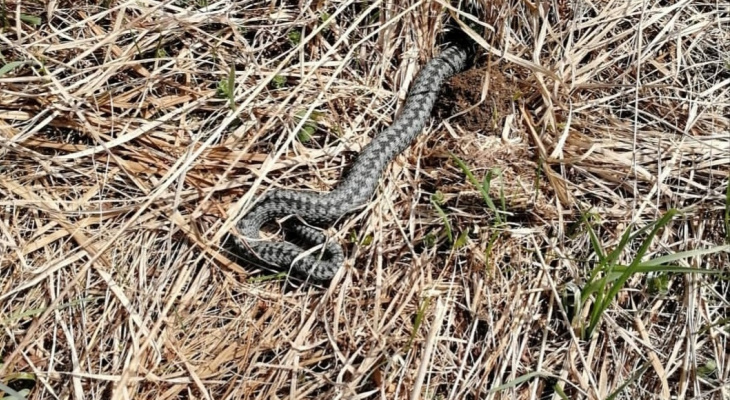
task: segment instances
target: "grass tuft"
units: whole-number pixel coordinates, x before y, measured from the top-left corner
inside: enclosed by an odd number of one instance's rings
[[[0,398],[54,399],[198,398],[205,399],[336,398],[632,398],[707,398],[726,389],[730,285],[730,164],[729,23],[727,15],[701,2],[593,2],[590,8],[564,1],[536,9],[535,2],[499,1],[300,2],[179,0],[167,2],[101,0],[94,2],[0,0]],[[307,283],[236,260],[222,244],[244,212],[272,188],[329,192],[349,169],[356,154],[402,111],[405,94],[425,62],[443,49],[455,26],[463,27],[475,46],[474,66],[447,83],[420,137],[385,170],[373,200],[327,229],[327,236],[343,245],[348,261],[335,282],[323,285]],[[280,240],[275,222],[262,235]]]

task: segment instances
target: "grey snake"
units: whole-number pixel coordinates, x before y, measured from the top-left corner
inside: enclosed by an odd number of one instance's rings
[[[466,67],[469,54],[467,46],[458,43],[447,48],[423,67],[409,90],[402,111],[389,127],[376,136],[362,151],[353,163],[349,172],[332,191],[325,193],[285,190],[269,190],[238,223],[236,227],[240,235],[232,235],[234,248],[240,256],[253,262],[262,261],[268,265],[284,271],[289,270],[304,277],[318,281],[328,281],[332,279],[344,262],[345,257],[340,245],[330,240],[319,230],[311,226],[327,225],[366,204],[375,192],[381,174],[392,159],[406,149],[423,129],[429,117],[442,85],[449,78]],[[261,227],[268,221],[292,215],[284,226],[286,232],[293,235],[295,242],[274,242],[262,240],[260,236]],[[306,253],[301,245],[311,248],[323,244],[321,249]]]

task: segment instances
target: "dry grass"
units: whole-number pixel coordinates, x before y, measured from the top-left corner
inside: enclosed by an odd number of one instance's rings
[[[620,389],[619,398],[729,398],[728,275],[676,274],[633,275],[606,311],[594,335],[583,337],[576,327],[592,307],[589,300],[582,315],[572,316],[568,288],[583,289],[598,257],[580,213],[586,211],[603,249],[613,249],[627,230],[639,230],[674,208],[683,211],[658,233],[647,254],[652,257],[729,243],[727,191],[730,167],[730,5],[726,2],[479,2],[460,5],[462,19],[476,31],[481,55],[474,69],[453,80],[425,134],[389,168],[371,205],[336,225],[332,236],[347,244],[348,264],[328,287],[298,284],[246,265],[235,265],[220,244],[240,215],[269,187],[330,190],[358,150],[393,118],[419,66],[438,51],[437,36],[450,12],[440,1],[361,2],[328,0],[308,2],[152,0],[79,2],[2,1],[0,109],[0,382],[35,399],[157,398],[164,399],[312,398],[385,399],[561,398],[555,384],[570,398],[602,399]],[[501,225],[447,152],[462,158],[479,180],[496,166],[503,175],[493,179],[490,192],[499,209],[503,197],[507,213]],[[728,254],[720,251],[679,260],[679,266],[728,271]],[[623,251],[618,263],[630,264],[638,253],[638,240]],[[234,72],[233,105],[218,87]],[[307,142],[296,137],[305,122],[316,128]],[[449,244],[439,204],[458,243]]]

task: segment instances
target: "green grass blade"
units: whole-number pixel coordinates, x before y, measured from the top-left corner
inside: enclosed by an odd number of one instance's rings
[[[581,218],[588,232],[591,245],[599,260],[599,265],[606,265],[606,258],[599,240],[589,221],[585,211],[580,210]]]
[[[633,235],[631,235],[631,230],[632,226],[630,225],[625,231],[621,238],[619,244],[607,255],[606,260],[606,264],[610,266],[614,265],[629,242]]]
[[[22,61],[12,61],[0,67],[0,77],[1,77],[9,72],[10,72],[19,67],[26,64],[26,62]]]
[[[642,266],[655,266],[668,263],[687,258],[722,252],[730,250],[730,245],[724,245],[722,246],[718,246],[706,249],[699,249],[687,251],[665,255],[648,260],[641,263]],[[692,272],[697,272],[698,270],[691,268]]]
[[[439,205],[432,199],[431,202],[434,207],[444,223],[444,227],[449,241],[449,243],[453,243],[453,236],[451,226],[449,222],[448,217],[447,215]]]
[[[406,352],[410,349],[414,340],[419,329],[422,324],[425,313],[429,306],[431,302],[431,297],[426,297],[423,303],[419,309],[416,315],[412,332],[408,342],[406,345]]]
[[[24,14],[20,14],[20,20],[31,25],[36,26],[41,25],[42,21],[43,20],[39,17],[32,15]]]
[[[506,389],[515,387],[525,382],[537,377],[548,377],[550,376],[540,372],[534,371],[519,377],[513,380],[491,389],[487,392],[488,394],[500,391]]]
[[[561,387],[557,384],[553,386],[555,391],[562,400],[569,400],[569,399]]]
[[[235,109],[235,72],[236,74],[235,65],[231,62],[228,77],[228,91],[227,95],[229,102],[229,106],[231,109]]]
[[[605,400],[612,400],[616,398],[627,386],[637,380],[647,371],[651,364],[647,362],[647,363],[643,365],[640,369],[630,376],[624,383],[619,386],[619,388],[608,396]]]
[[[606,296],[602,296],[601,301],[597,301],[591,313],[591,317],[589,321],[588,334],[592,334],[597,326],[602,316],[618,293],[624,286],[626,282],[632,274],[636,273],[637,268],[641,265],[641,260],[647,251],[658,231],[668,224],[677,212],[675,209],[670,210],[654,224],[649,224],[646,228],[654,226],[651,231],[641,245],[630,266],[624,271],[610,288]],[[643,228],[638,231],[641,232],[647,230]],[[634,237],[637,235],[631,235]],[[603,292],[599,290],[599,293]]]
[[[499,211],[493,202],[487,190],[485,190],[485,185],[480,183],[465,163],[458,157],[454,154],[450,152],[451,157],[467,177],[468,181],[478,188],[478,189],[489,209],[494,213],[494,217],[497,223],[501,225],[502,221]],[[486,185],[488,189],[489,185]]]
[[[10,396],[5,396],[1,399],[6,400],[4,399],[13,400],[25,400],[26,398],[25,396],[9,387],[1,382],[0,383],[0,392],[3,392]]]

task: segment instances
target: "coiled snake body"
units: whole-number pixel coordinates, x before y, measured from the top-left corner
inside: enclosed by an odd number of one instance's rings
[[[318,230],[297,220],[296,216],[310,224],[319,226],[332,223],[342,216],[366,204],[374,193],[383,170],[395,156],[404,151],[424,128],[443,82],[464,68],[468,57],[466,47],[458,44],[444,50],[438,57],[431,60],[420,72],[409,91],[402,112],[390,126],[374,138],[363,150],[354,162],[352,167],[338,186],[330,192],[322,193],[282,190],[269,191],[237,224],[237,228],[243,239],[234,235],[234,245],[242,256],[253,261],[259,260],[279,269],[288,270],[318,281],[330,281],[344,262],[344,253],[339,244],[330,241]],[[260,229],[268,221],[290,215],[294,215],[286,226],[287,231],[293,233],[297,241],[309,246],[322,245],[322,249],[307,254],[302,247],[290,242],[273,242],[260,240]]]

